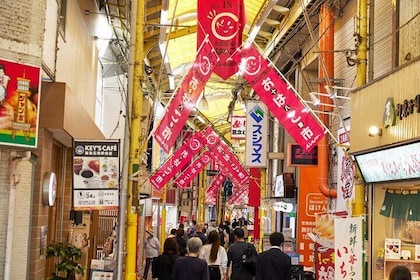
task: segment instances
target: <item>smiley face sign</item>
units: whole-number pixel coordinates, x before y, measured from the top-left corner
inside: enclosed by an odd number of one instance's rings
[[[208,36],[215,49],[216,52],[220,59],[216,64],[213,71],[223,79],[225,80],[237,72],[238,68],[237,64],[229,59],[236,50],[242,43],[242,33],[245,23],[245,16],[243,0],[233,0],[228,2],[221,0],[214,0],[210,1],[206,0],[198,0],[198,13],[197,15],[200,28],[197,31],[198,47],[208,34]]]
[[[212,19],[211,24],[211,30],[213,35],[218,39],[222,41],[229,41],[236,37],[239,30],[239,18],[234,14],[230,12],[223,12],[218,14],[214,11],[209,13],[208,18]]]

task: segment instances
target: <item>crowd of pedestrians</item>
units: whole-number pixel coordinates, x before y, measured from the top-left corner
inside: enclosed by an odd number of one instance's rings
[[[170,233],[164,242],[162,254],[156,254],[155,250],[156,246],[160,251],[160,245],[155,245],[157,239],[149,229],[144,244],[146,252],[146,264],[144,270],[143,279],[147,279],[149,267],[152,266],[152,279],[165,280],[179,279],[186,280],[259,280],[290,280],[292,276],[291,263],[291,258],[280,249],[284,239],[283,234],[278,232],[272,233],[269,238],[271,245],[270,249],[259,254],[254,245],[247,242],[247,232],[239,224],[232,228],[227,220],[218,226],[213,222],[202,224],[192,221],[189,228],[185,230],[183,223],[176,229],[172,229]],[[255,259],[253,270],[249,268],[248,259]]]

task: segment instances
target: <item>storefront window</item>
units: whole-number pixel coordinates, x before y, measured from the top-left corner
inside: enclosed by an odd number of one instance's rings
[[[380,212],[381,215],[388,217],[387,221],[388,225],[386,228],[388,229],[387,236],[399,239],[404,242],[417,244],[420,243],[420,195],[418,191],[409,192],[399,191],[386,191],[384,199]]]

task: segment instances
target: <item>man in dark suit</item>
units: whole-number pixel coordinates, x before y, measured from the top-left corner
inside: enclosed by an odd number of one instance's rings
[[[292,275],[291,266],[291,258],[286,254],[282,252],[280,246],[284,243],[284,238],[283,234],[278,232],[274,232],[269,237],[271,248],[268,250],[259,254],[257,258],[256,271],[255,280],[290,280]]]
[[[228,259],[228,268],[232,264],[230,280],[252,280],[253,278],[251,272],[247,270],[243,263],[243,256],[247,248],[251,249],[251,253],[255,256],[258,254],[253,244],[247,243],[244,238],[244,233],[243,229],[239,228],[235,228],[233,232],[235,241],[228,249],[227,253]]]

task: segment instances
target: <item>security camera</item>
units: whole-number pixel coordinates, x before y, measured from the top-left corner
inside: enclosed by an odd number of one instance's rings
[[[350,58],[352,55],[352,51],[350,50],[346,50],[345,49],[344,54],[347,58]]]

